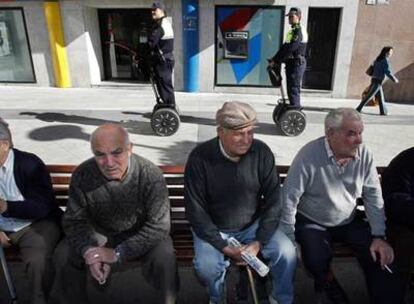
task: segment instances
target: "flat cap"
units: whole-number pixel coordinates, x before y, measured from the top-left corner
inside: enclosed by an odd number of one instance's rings
[[[244,128],[253,125],[257,122],[257,115],[255,111],[249,104],[235,101],[230,102],[225,102],[222,107],[222,108],[217,111],[216,116],[216,122],[218,126],[223,128],[236,130]]]
[[[159,2],[154,2],[151,7],[152,10],[159,9],[163,11],[165,11],[165,7],[163,3]]]

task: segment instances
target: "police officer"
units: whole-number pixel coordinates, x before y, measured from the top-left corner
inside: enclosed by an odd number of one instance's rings
[[[172,76],[174,64],[173,48],[174,44],[174,38],[173,29],[171,24],[166,17],[165,6],[159,2],[152,3],[151,11],[154,25],[148,39],[148,43],[151,51],[152,64],[154,69],[156,85],[161,98],[164,104],[175,106],[175,101],[174,90],[172,80]]]
[[[300,107],[300,90],[302,79],[306,66],[305,54],[308,37],[306,30],[300,25],[301,15],[301,10],[296,7],[292,7],[287,15],[289,19],[289,23],[291,27],[290,31],[287,34],[285,42],[276,54],[272,58],[269,65],[279,65],[283,62],[286,66],[287,90],[290,104],[295,106]]]

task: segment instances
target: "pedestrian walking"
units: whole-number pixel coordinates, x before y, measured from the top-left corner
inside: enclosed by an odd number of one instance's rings
[[[385,103],[384,93],[383,91],[382,84],[386,76],[396,83],[400,82],[393,74],[389,63],[389,59],[393,54],[393,46],[384,46],[380,53],[372,65],[368,68],[367,73],[371,78],[371,83],[370,88],[367,94],[362,98],[361,102],[356,109],[360,113],[362,109],[375,95],[379,101],[380,115],[389,115],[389,113]]]

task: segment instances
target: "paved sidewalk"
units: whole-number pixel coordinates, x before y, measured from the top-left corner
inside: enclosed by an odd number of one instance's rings
[[[256,137],[266,142],[272,149],[276,156],[276,163],[282,165],[289,165],[300,147],[309,141],[323,135],[323,121],[326,114],[331,108],[342,106],[356,107],[358,100],[346,99],[338,99],[305,95],[303,99],[304,110],[307,116],[307,127],[299,137],[287,137],[280,134],[271,117],[277,98],[276,96],[266,95],[208,93],[176,93],[176,98],[182,115],[180,128],[176,134],[170,137],[158,137],[153,133],[149,123],[149,115],[154,105],[154,99],[152,91],[148,89],[93,88],[87,89],[67,89],[9,86],[0,87],[0,115],[9,122],[13,133],[15,146],[20,149],[34,152],[47,163],[79,163],[91,156],[88,140],[92,131],[99,125],[107,121],[122,122],[130,133],[135,152],[158,164],[184,164],[188,154],[196,144],[215,136],[215,113],[224,101],[237,100],[250,103],[258,113],[259,127],[256,131]],[[379,116],[377,107],[364,108],[364,118],[365,126],[364,139],[374,153],[377,165],[387,165],[392,158],[402,150],[414,145],[414,105],[389,104],[390,116]]]

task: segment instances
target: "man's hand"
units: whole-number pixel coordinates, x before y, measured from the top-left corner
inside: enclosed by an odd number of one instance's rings
[[[259,253],[261,246],[259,241],[254,241],[249,244],[241,248],[242,251],[245,251],[255,256]]]
[[[7,209],[7,202],[3,199],[0,198],[0,214],[3,214]]]
[[[7,248],[11,246],[10,240],[6,234],[2,231],[0,231],[0,243],[3,248]]]
[[[92,265],[98,263],[111,264],[117,262],[117,257],[115,253],[115,250],[111,248],[99,247],[92,247],[85,251],[85,252],[83,256],[87,265]]]
[[[106,281],[109,275],[111,269],[110,265],[103,263],[96,263],[88,266],[92,277],[96,280],[101,284],[104,284]]]
[[[394,258],[394,253],[392,248],[387,242],[383,240],[378,238],[374,238],[370,246],[370,249],[371,255],[375,263],[377,260],[377,253],[379,257],[379,261],[382,269],[384,269],[384,265],[387,265],[393,262]]]
[[[227,246],[222,249],[222,250],[225,255],[229,257],[237,263],[244,263],[244,262],[241,257],[241,248],[237,248],[232,246]]]

